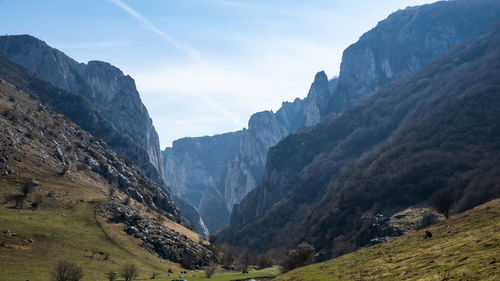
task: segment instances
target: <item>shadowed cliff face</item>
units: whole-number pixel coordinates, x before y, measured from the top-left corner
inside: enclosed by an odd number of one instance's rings
[[[412,74],[431,60],[448,51],[459,43],[471,38],[487,33],[491,24],[498,19],[499,2],[491,0],[456,0],[408,8],[394,13],[360,38],[357,42],[346,49],[343,54],[340,73],[335,93],[330,100],[326,114],[333,112],[339,113],[393,80]]]
[[[146,206],[164,214],[170,219],[180,222],[181,218],[178,210],[172,200],[170,193],[145,177],[145,173],[137,166],[108,148],[126,149],[139,159],[147,158],[146,152],[134,144],[131,139],[120,134],[110,122],[103,118],[99,112],[85,99],[80,96],[57,87],[4,57],[0,56],[0,88],[2,104],[9,100],[9,108],[12,108],[12,117],[7,119],[4,113],[1,117],[0,140],[8,150],[2,149],[3,153],[20,153],[24,150],[23,155],[37,155],[31,165],[40,166],[62,171],[56,175],[60,177],[75,176],[90,177],[100,177],[118,188],[123,192]]]
[[[213,233],[222,227],[228,222],[230,213],[234,204],[238,203],[245,195],[260,183],[263,173],[268,149],[278,143],[281,139],[303,127],[313,125],[319,122],[331,94],[327,77],[324,72],[318,72],[305,99],[297,99],[292,102],[284,102],[278,112],[264,111],[252,115],[248,123],[248,128],[240,131],[210,137],[186,138],[175,141],[171,148],[167,148],[162,152],[164,170],[166,181],[174,193],[183,198],[198,209],[209,230]]]
[[[147,111],[136,89],[134,80],[129,76],[125,76],[119,69],[107,63],[98,61],[91,61],[87,64],[79,63],[57,50],[52,48],[42,41],[27,35],[17,36],[0,36],[0,54],[25,67],[53,84],[66,90],[80,95],[87,99],[120,133],[132,139],[136,144],[147,152],[148,160],[155,168],[156,172],[147,172],[151,179],[159,183],[163,183],[163,176],[158,137]],[[125,151],[120,153],[140,165],[142,161],[129,155]]]
[[[365,214],[388,213],[425,201],[436,191],[448,188],[454,190],[460,199],[457,208],[463,210],[498,196],[498,169],[499,137],[495,131],[498,126],[499,52],[499,31],[497,27],[493,34],[467,42],[433,61],[411,76],[394,81],[334,118],[327,119],[308,131],[292,134],[270,149],[262,183],[233,208],[230,225],[219,233],[220,240],[262,251],[277,247],[290,246],[305,241],[312,242],[325,258],[355,249],[367,242],[369,223],[362,219]],[[421,13],[442,13],[445,18],[454,17],[453,26],[447,26],[448,22],[435,21],[431,30],[456,30],[463,25],[473,25],[475,30],[489,31],[496,18],[500,18],[500,4],[496,1],[450,1],[420,8],[412,8],[395,14],[400,16],[409,13],[402,19],[413,19]],[[371,60],[366,60],[360,69],[370,69]],[[370,85],[366,77],[356,81],[362,85]],[[341,78],[334,94],[341,92]],[[419,32],[427,32],[419,26],[412,27]],[[351,88],[369,90],[354,84]],[[477,3],[474,9],[469,9],[470,3]],[[439,46],[443,46],[441,41],[432,41]],[[425,40],[420,43],[425,46],[429,43]],[[399,25],[412,25],[398,21]],[[496,171],[486,174],[482,171]]]

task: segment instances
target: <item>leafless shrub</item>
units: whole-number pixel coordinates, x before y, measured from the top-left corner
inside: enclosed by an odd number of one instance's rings
[[[28,180],[24,182],[20,189],[20,192],[23,193],[24,196],[26,196],[34,191],[35,189],[32,183],[32,181]]]
[[[81,280],[83,276],[83,272],[81,268],[77,265],[73,263],[66,261],[62,260],[57,263],[53,269],[52,276],[53,280],[56,281],[76,281]]]
[[[215,272],[217,268],[217,264],[216,263],[212,263],[207,267],[205,269],[205,275],[207,278],[211,278],[211,277]]]
[[[137,278],[138,274],[138,270],[135,264],[128,264],[124,266],[122,270],[121,275],[125,280],[126,281],[130,281]]]
[[[426,214],[425,212],[418,225],[418,227],[419,229],[424,228],[436,223],[438,220],[436,215],[431,212],[427,212]]]
[[[24,202],[26,198],[27,197],[23,194],[8,194],[4,195],[5,202],[14,202],[15,204],[15,208],[18,209],[23,209],[24,207]]]
[[[248,273],[248,267],[250,264],[250,251],[247,249],[245,249],[240,256],[239,261],[242,267],[242,273]]]

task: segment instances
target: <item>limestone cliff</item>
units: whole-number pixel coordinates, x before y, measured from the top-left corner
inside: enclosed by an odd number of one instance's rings
[[[131,138],[136,145],[146,151],[149,159],[145,160],[151,163],[156,169],[149,169],[143,165],[144,159],[134,159],[133,153],[127,154],[119,153],[128,157],[143,168],[151,179],[159,183],[163,183],[161,156],[158,137],[147,110],[143,104],[136,89],[134,80],[129,75],[124,75],[122,71],[108,63],[97,61],[91,61],[86,64],[77,62],[58,50],[49,46],[44,42],[34,37],[27,35],[17,36],[0,36],[0,54],[27,68],[39,76],[55,85],[84,97],[123,135]]]
[[[190,203],[198,209],[210,232],[215,232],[228,222],[233,205],[238,203],[245,195],[260,183],[263,173],[268,149],[278,143],[281,139],[305,126],[310,126],[319,122],[326,107],[331,94],[329,87],[329,82],[324,72],[318,72],[306,98],[283,103],[281,108],[275,113],[271,111],[265,111],[253,114],[248,123],[248,128],[236,132],[209,137],[191,138],[186,138],[175,141],[171,148],[167,148],[162,152],[164,171],[167,185],[171,187],[173,192]]]

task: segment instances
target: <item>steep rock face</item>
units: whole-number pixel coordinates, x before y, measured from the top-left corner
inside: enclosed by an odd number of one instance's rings
[[[434,58],[446,52],[461,42],[488,32],[492,22],[498,19],[499,2],[491,0],[459,0],[455,1],[444,1],[422,6],[409,8],[394,13],[360,38],[357,42],[346,49],[343,54],[340,73],[335,95],[330,100],[327,113],[332,112],[339,113],[348,107],[391,81],[412,74]]]
[[[223,224],[222,220],[226,220],[230,217],[224,202],[224,177],[227,171],[227,162],[235,157],[241,137],[241,131],[211,137],[189,138],[185,138],[174,141],[173,146],[165,149],[162,153],[165,179],[167,184],[175,194],[185,200],[198,209],[203,220],[209,230],[213,231],[212,226]]]
[[[191,224],[196,232],[202,235],[207,239],[209,235],[208,229],[204,223],[196,208],[191,205],[184,200],[174,195],[172,195],[173,202],[178,209],[183,219],[187,222]]]
[[[79,63],[57,50],[49,46],[44,42],[36,38],[26,35],[17,36],[0,36],[0,54],[25,67],[53,84],[71,92],[81,95],[93,104],[103,117],[112,123],[115,128],[122,134],[131,138],[138,146],[146,151],[150,163],[155,167],[156,171],[149,171],[145,168],[151,178],[159,183],[163,183],[162,167],[158,136],[146,109],[142,102],[136,89],[134,80],[129,76],[125,76],[119,69],[107,63],[98,61],[91,61],[87,64]],[[143,159],[135,159],[125,152],[124,156],[128,156],[136,163],[142,166]]]
[[[330,96],[329,82],[324,72],[318,72],[305,99],[296,99],[292,102],[284,102],[278,112],[264,111],[252,115],[248,123],[248,129],[231,133],[209,137],[193,138],[186,138],[175,141],[172,148],[167,148],[162,152],[165,176],[167,184],[171,187],[173,192],[190,203],[198,209],[210,232],[215,232],[228,222],[230,213],[234,204],[238,203],[246,194],[259,184],[263,174],[268,149],[278,143],[281,139],[303,127],[313,125],[320,121],[322,113],[325,109]]]
[[[304,241],[312,243],[321,254],[321,259],[345,253],[368,243],[371,223],[366,218],[378,213],[389,215],[415,204],[425,202],[437,191],[452,190],[458,199],[457,209],[464,210],[499,196],[498,180],[500,139],[496,129],[499,125],[499,66],[500,27],[492,34],[463,44],[450,53],[438,58],[413,75],[396,81],[381,89],[372,96],[345,111],[338,118],[329,119],[306,131],[290,135],[270,150],[262,183],[233,208],[230,225],[219,233],[219,240],[262,251],[282,247],[293,246]]]
[[[136,163],[147,175],[156,175],[156,169],[150,162],[147,152],[136,144],[131,138],[122,134],[107,120],[83,97],[72,93],[57,87],[50,83],[32,74],[25,68],[18,65],[4,57],[0,55],[0,76],[25,91],[34,93],[41,102],[55,111],[63,114],[85,130],[95,136],[100,138],[105,141],[110,148],[121,156],[125,155]]]
[[[30,160],[32,165],[43,167],[49,167],[54,171],[59,171],[57,177],[81,177],[100,178],[115,186],[132,198],[155,211],[160,212],[173,221],[180,222],[181,218],[178,210],[174,204],[169,192],[146,178],[144,173],[139,167],[120,157],[113,151],[98,137],[89,134],[82,127],[99,130],[104,130],[105,136],[114,137],[113,127],[82,97],[57,87],[34,75],[27,69],[12,62],[0,55],[0,101],[3,106],[7,105],[8,110],[2,109],[0,119],[0,141],[3,145],[2,154],[4,162],[6,155],[20,154],[24,157],[37,155]],[[29,161],[24,159],[18,158],[18,162]],[[81,128],[77,123],[83,124]]]
[[[369,94],[393,80],[407,75],[414,72],[436,56],[448,50],[460,42],[477,35],[487,33],[500,14],[500,2],[491,0],[482,0],[478,1],[462,0],[458,1],[439,2],[434,4],[408,8],[390,15],[386,20],[382,21],[373,29],[363,35],[358,42],[352,45],[344,51],[340,74],[338,80],[331,82],[329,86],[334,89],[323,116],[334,116]],[[253,221],[285,196],[289,190],[288,182],[302,168],[302,164],[311,160],[313,148],[305,151],[298,151],[288,148],[292,155],[286,164],[275,161],[271,167],[267,167],[262,181],[264,185],[270,187],[255,190],[232,212],[231,225],[242,226]],[[302,144],[308,143],[308,139],[303,139]]]

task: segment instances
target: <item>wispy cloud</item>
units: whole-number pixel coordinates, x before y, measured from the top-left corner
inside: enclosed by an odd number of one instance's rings
[[[54,43],[55,48],[66,49],[80,49],[99,48],[109,48],[114,47],[123,46],[127,44],[127,42],[123,41],[101,41],[97,42],[88,42],[66,43]]]
[[[297,97],[301,98],[305,97],[316,72],[324,69],[330,75],[336,74],[335,69],[339,62],[334,54],[341,51],[341,47],[336,50],[311,42],[281,37],[263,39],[264,41],[250,40],[244,43],[255,52],[246,54],[238,60],[228,60],[218,57],[206,57],[203,62],[181,63],[158,61],[156,65],[145,65],[144,68],[135,67],[132,76],[136,79],[138,88],[144,101],[148,108],[160,136],[162,147],[169,146],[174,139],[184,136],[198,136],[238,130],[247,126],[248,119],[253,113],[264,110],[277,110],[283,101],[292,101]],[[191,122],[195,117],[197,122]]]
[[[163,31],[154,24],[147,18],[125,3],[121,0],[108,0],[119,7],[141,23],[142,26],[148,30],[158,35],[163,38],[166,42],[190,56],[191,58],[196,60],[200,59],[200,52],[196,49],[186,43],[176,39],[171,36]]]

